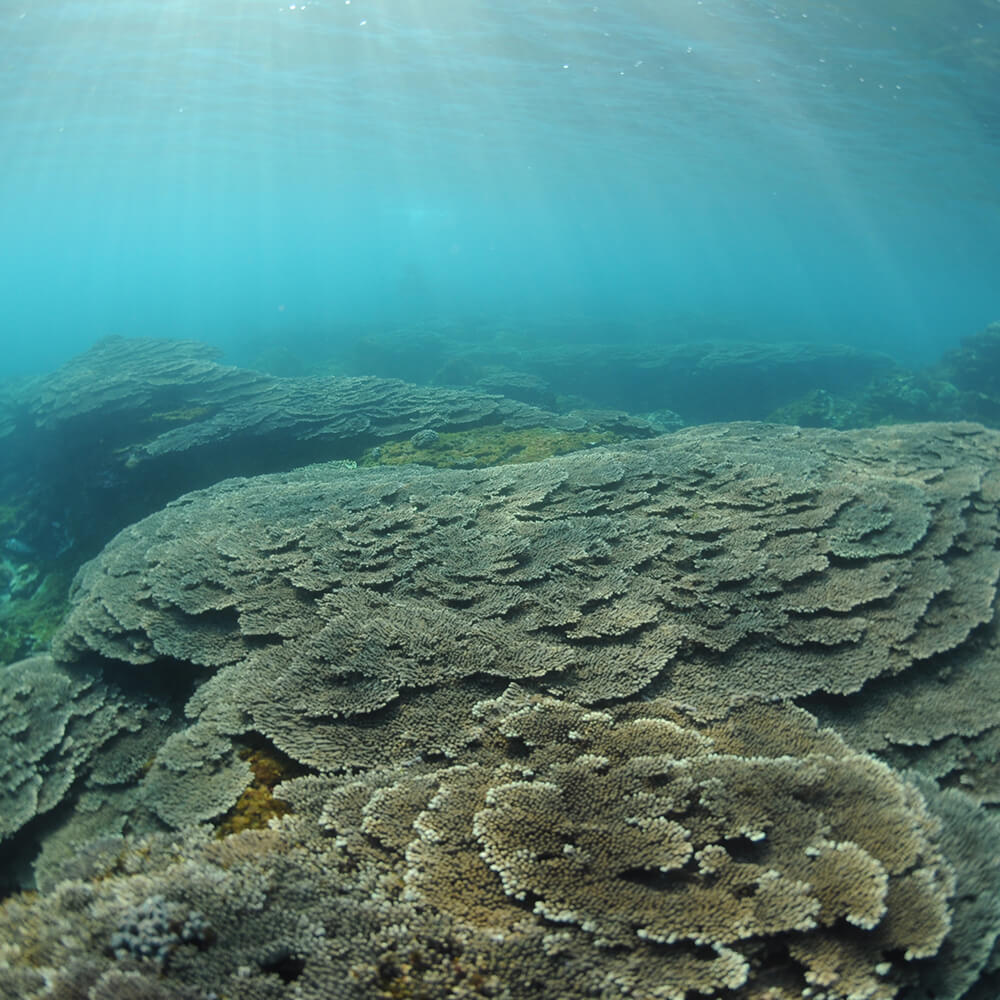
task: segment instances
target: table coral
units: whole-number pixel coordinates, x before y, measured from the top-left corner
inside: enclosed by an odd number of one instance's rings
[[[72,610],[53,647],[63,660],[93,653],[143,669],[167,658],[203,667],[213,675],[199,689],[188,710],[222,732],[258,731],[299,762],[318,768],[371,763],[399,738],[399,753],[447,749],[456,735],[449,719],[510,679],[587,702],[629,698],[646,689],[709,716],[743,697],[848,696],[868,684],[907,680],[934,656],[959,654],[993,618],[999,564],[995,434],[969,427],[898,428],[851,434],[738,425],[690,429],[653,442],[571,455],[528,466],[473,471],[349,470],[314,466],[296,473],[229,482],[185,498],[124,531],[78,576]],[[368,741],[377,712],[381,740]]]
[[[10,901],[3,917],[0,987],[40,996],[21,955],[39,956],[49,982],[82,963],[96,984],[127,971],[99,952],[129,910],[157,893],[204,915],[218,937],[211,948],[177,947],[164,988],[257,998],[541,996],[696,997],[957,1000],[989,982],[1000,922],[996,819],[1000,718],[996,600],[1000,561],[1000,435],[973,425],[895,427],[845,434],[749,424],[692,428],[662,439],[590,450],[529,465],[477,470],[355,469],[329,465],[223,483],[184,497],[124,531],[76,577],[72,609],[54,643],[55,669],[136,699],[165,686],[185,713],[162,715],[150,767],[129,786],[116,831],[161,832],[88,873],[84,858],[52,857],[41,898]],[[291,811],[220,839],[206,823],[231,809],[254,776],[238,750],[259,739],[308,772],[267,789]],[[75,774],[115,772],[103,747],[81,745]],[[49,805],[90,806],[55,784]],[[26,788],[48,776],[38,758],[25,769]],[[35,806],[10,820],[11,835],[39,811]]]
[[[949,930],[954,874],[940,847],[938,825],[920,792],[873,758],[853,750],[800,709],[753,703],[701,725],[663,700],[602,711],[513,688],[476,708],[481,733],[450,762],[375,767],[357,776],[295,778],[280,787],[296,810],[269,828],[214,840],[203,834],[148,845],[133,876],[107,875],[95,883],[67,882],[47,896],[13,902],[0,912],[0,931],[9,945],[0,962],[0,990],[17,980],[23,954],[34,954],[48,980],[58,984],[75,958],[96,982],[132,955],[136,975],[181,991],[196,987],[223,996],[298,998],[422,996],[538,998],[557,996],[646,997],[677,1000],[698,996],[758,997],[778,983],[789,998],[820,987],[826,1000],[890,1000],[930,970]],[[165,898],[174,914],[198,912],[198,928],[212,927],[208,947],[187,947],[178,922],[167,919]],[[106,955],[84,943],[107,933],[113,942],[142,921],[152,922]],[[45,995],[39,984],[24,991],[24,1000]]]

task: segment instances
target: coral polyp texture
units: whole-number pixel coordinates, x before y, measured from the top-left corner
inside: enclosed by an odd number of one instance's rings
[[[565,926],[581,932],[588,949],[644,951],[648,966],[634,983],[618,972],[619,985],[668,997],[742,987],[753,981],[752,959],[762,939],[789,941],[791,982],[823,984],[835,995],[893,996],[896,986],[876,968],[895,952],[910,960],[936,954],[948,929],[953,874],[933,843],[937,825],[922,802],[887,766],[848,750],[832,733],[820,733],[805,713],[759,706],[735,710],[721,724],[695,729],[660,699],[612,714],[537,696],[487,724],[482,737],[485,750],[474,765],[444,768],[425,792],[426,804],[411,822],[418,835],[406,848],[408,892],[476,925],[509,935],[524,920],[527,909],[541,926]],[[404,814],[396,787],[364,809],[363,831],[377,838],[384,824]],[[749,753],[741,730],[762,733],[769,754]],[[866,932],[839,937],[841,925]],[[494,743],[499,749],[495,762],[484,762]]]
[[[894,678],[962,646],[993,618],[999,563],[997,436],[970,425],[906,427],[854,434],[733,425],[694,429],[645,443],[576,454],[531,465],[472,471],[364,470],[314,466],[289,474],[228,482],[185,497],[122,532],[77,577],[70,614],[53,648],[66,661],[94,653],[147,672],[166,659],[201,666],[207,675],[187,711],[215,730],[260,732],[292,758],[322,770],[449,748],[455,713],[513,681],[589,704],[657,693],[707,717],[746,697],[799,698],[813,694],[848,695],[879,678]]]
[[[755,704],[735,709],[713,724],[696,725],[664,699],[602,711],[513,689],[476,707],[479,737],[449,761],[381,767],[354,776],[292,779],[282,787],[295,812],[270,830],[131,849],[135,874],[66,883],[43,900],[11,902],[0,917],[8,961],[0,966],[0,986],[18,981],[33,995],[44,996],[41,983],[62,984],[66,962],[77,950],[85,953],[71,975],[102,984],[126,969],[141,978],[230,997],[285,996],[272,969],[285,968],[295,997],[634,996],[679,1000],[696,995],[891,999],[920,975],[921,964],[937,954],[948,932],[955,873],[938,846],[938,825],[920,793],[885,765],[853,750],[800,709]],[[89,916],[86,942],[66,936],[81,914]],[[30,950],[37,960],[31,975],[16,961]]]
[[[996,613],[1000,555],[1000,435],[971,424],[904,426],[849,433],[734,423],[496,469],[349,468],[332,463],[223,483],[182,497],[123,531],[79,572],[52,653],[54,720],[90,713],[109,734],[83,743],[55,733],[37,753],[3,743],[5,771],[45,796],[19,798],[3,829],[21,853],[36,838],[38,896],[13,896],[0,912],[0,994],[21,997],[373,998],[568,997],[757,1000],[984,1000],[996,984],[1000,902],[997,803],[1000,799],[1000,644]],[[121,935],[152,911],[154,945],[123,946]],[[23,697],[0,674],[0,694],[13,718]],[[137,731],[115,735],[135,704]]]

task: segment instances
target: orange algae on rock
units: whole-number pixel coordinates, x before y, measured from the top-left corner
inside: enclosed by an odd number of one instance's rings
[[[215,835],[220,839],[245,830],[266,828],[271,818],[280,818],[291,810],[291,804],[273,795],[275,787],[282,781],[302,774],[302,768],[274,747],[267,745],[248,747],[239,752],[239,756],[248,762],[254,775],[253,781],[244,791],[232,809],[222,818]]]

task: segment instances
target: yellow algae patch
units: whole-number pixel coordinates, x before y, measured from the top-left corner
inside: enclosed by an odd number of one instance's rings
[[[250,829],[266,828],[271,818],[279,818],[291,810],[290,804],[273,795],[274,788],[282,781],[300,775],[303,769],[275,748],[268,745],[241,750],[239,756],[249,763],[254,776],[253,781],[243,792],[237,802],[221,821],[215,835],[221,838]]]

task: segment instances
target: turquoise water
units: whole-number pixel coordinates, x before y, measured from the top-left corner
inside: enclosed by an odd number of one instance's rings
[[[47,370],[109,333],[196,337],[220,345],[238,362],[275,345],[331,354],[361,334],[428,326],[508,328],[545,338],[678,340],[714,336],[832,341],[882,347],[908,363],[933,358],[1000,315],[1000,2],[992,1],[794,3],[741,0],[628,0],[616,3],[358,0],[288,4],[276,0],[48,2],[7,1],[0,15],[0,222],[4,246],[0,283],[5,348],[0,374]]]

